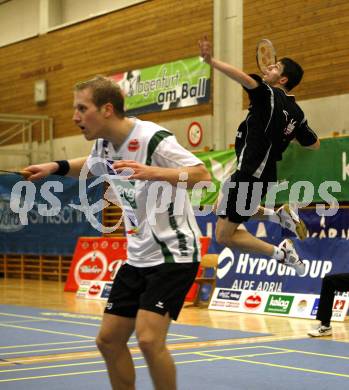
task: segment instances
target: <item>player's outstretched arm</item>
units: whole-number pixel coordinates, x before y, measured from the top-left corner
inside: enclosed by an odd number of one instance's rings
[[[54,161],[55,162],[47,162],[47,163],[31,165],[23,169],[31,173],[27,180],[33,181],[41,179],[53,174],[56,174],[59,169],[59,163]],[[65,174],[68,176],[75,177],[79,177],[80,172],[82,168],[86,161],[87,157],[82,157],[74,159],[67,160],[68,165],[69,163],[68,172]]]
[[[205,35],[198,43],[200,51],[200,55],[204,60],[207,63],[230,78],[239,83],[244,87],[248,89],[253,89],[259,86],[257,81],[241,70],[229,64],[219,60],[215,59],[212,55],[212,46]]]
[[[317,135],[308,125],[308,121],[304,118],[300,125],[296,130],[296,135],[295,140],[302,146],[306,148],[314,150],[318,150],[320,147],[320,141]]]
[[[114,163],[113,168],[119,173],[127,169],[131,169],[132,175],[127,178],[130,180],[142,180],[165,181],[175,186],[179,181],[183,182],[187,182],[187,188],[192,188],[197,183],[211,181],[211,177],[205,166],[202,163],[195,166],[176,168],[161,167],[155,166],[150,166],[131,160],[122,160]]]

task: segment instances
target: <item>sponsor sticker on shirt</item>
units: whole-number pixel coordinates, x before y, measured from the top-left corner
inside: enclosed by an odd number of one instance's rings
[[[129,141],[128,146],[128,151],[131,152],[136,152],[140,147],[140,143],[139,143],[138,139],[133,139]]]

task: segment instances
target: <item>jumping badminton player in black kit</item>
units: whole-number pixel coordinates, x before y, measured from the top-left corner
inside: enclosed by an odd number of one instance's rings
[[[287,204],[276,211],[264,208],[259,205],[261,199],[267,192],[268,184],[275,183],[277,178],[276,163],[282,159],[282,154],[293,139],[303,146],[312,149],[318,149],[320,144],[316,135],[309,127],[303,112],[296,102],[294,96],[288,93],[302,80],[303,72],[301,66],[291,59],[283,58],[275,64],[267,67],[262,79],[259,75],[249,75],[231,65],[218,60],[212,57],[212,51],[210,43],[205,36],[199,43],[200,53],[204,60],[214,68],[240,84],[248,94],[250,102],[247,117],[240,125],[237,131],[235,146],[237,157],[237,171],[230,177],[229,190],[223,190],[223,200],[218,204],[217,215],[216,238],[219,243],[231,248],[265,254],[295,269],[299,275],[304,273],[305,268],[297,253],[291,240],[286,239],[276,246],[256,238],[248,232],[237,228],[241,223],[245,222],[251,217],[240,212],[244,208],[239,199],[238,193],[242,183],[249,183],[246,199],[246,208],[251,204],[255,206],[254,218],[270,220],[296,233],[299,238],[304,239],[306,235],[306,229],[296,213]],[[262,190],[258,195],[254,190],[259,184]]]

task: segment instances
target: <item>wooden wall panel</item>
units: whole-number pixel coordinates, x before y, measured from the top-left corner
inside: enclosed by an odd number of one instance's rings
[[[52,116],[55,121],[55,137],[79,134],[79,129],[72,124],[72,87],[78,81],[92,77],[97,74],[110,74],[149,66],[198,55],[197,41],[206,32],[212,39],[213,0],[193,0],[187,1],[153,0],[137,5],[31,39],[0,48],[0,112],[7,113],[42,115]],[[149,120],[160,121],[212,113],[212,103],[205,105],[143,115]],[[33,100],[34,81],[43,78],[48,80],[48,103],[41,107],[36,106]]]
[[[294,59],[302,65],[305,71],[302,83],[295,90],[296,97],[302,100],[349,93],[349,2],[345,0],[296,0],[284,2],[277,0],[244,0],[244,36],[243,40],[244,50],[244,70],[248,72],[256,72],[255,47],[258,40],[267,37],[273,42],[279,58],[286,56]]]

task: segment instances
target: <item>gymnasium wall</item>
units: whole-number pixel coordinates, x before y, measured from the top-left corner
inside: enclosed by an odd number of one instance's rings
[[[153,0],[136,5],[90,20],[70,26],[30,39],[0,48],[1,77],[0,82],[0,111],[6,113],[48,115],[54,117],[55,127],[55,139],[80,134],[80,130],[72,124],[72,87],[78,81],[92,77],[97,74],[110,74],[131,70],[198,55],[197,41],[205,32],[212,38],[212,27],[213,13],[212,0],[184,1],[176,2],[169,0]],[[212,103],[204,105],[145,115],[141,118],[163,122],[175,119],[212,114]],[[43,106],[37,106],[33,101],[34,82],[38,79],[46,79],[48,83],[48,102]],[[55,154],[59,156],[62,150],[57,150]]]
[[[305,71],[304,80],[296,91],[298,99],[303,100],[345,94],[349,93],[349,39],[349,2],[345,0],[313,0],[309,1],[295,0],[281,3],[277,0],[244,0],[244,62],[245,70],[249,72],[255,70],[255,47],[258,40],[266,36],[274,43],[279,58],[286,56],[293,58],[303,66]]]
[[[248,72],[255,72],[256,68],[255,51],[256,42],[262,38],[269,38],[273,43],[277,51],[278,59],[286,56],[293,58],[303,66],[305,73],[301,85],[294,89],[294,93],[301,103],[314,127],[323,135],[329,135],[334,131],[340,132],[345,129],[349,133],[349,121],[346,111],[349,101],[349,2],[345,0],[298,0],[283,2],[276,0],[244,0],[244,15],[243,19],[244,27],[243,43],[244,47],[243,55],[244,69]],[[245,96],[243,104],[246,108],[247,101]]]
[[[346,114],[349,101],[348,65],[349,57],[349,3],[345,0],[320,0],[284,2],[273,0],[194,0],[188,1],[152,0],[13,44],[0,48],[0,112],[53,116],[55,123],[55,158],[68,158],[87,153],[90,149],[90,143],[83,141],[78,129],[72,123],[72,87],[76,81],[88,78],[98,73],[109,74],[158,64],[198,54],[197,39],[206,33],[212,40],[213,30],[223,43],[218,57],[233,63],[237,59],[235,38],[241,35],[243,46],[243,68],[249,72],[255,72],[255,43],[262,37],[269,37],[276,46],[279,57],[287,55],[296,59],[303,65],[305,72],[303,84],[294,91],[301,106],[305,109],[310,123],[320,136],[329,136],[334,131],[349,130],[349,119]],[[230,90],[219,103],[228,116],[222,123],[213,117],[212,98],[209,104],[143,115],[143,119],[154,120],[172,129],[182,144],[189,147],[186,135],[186,128],[192,119],[199,119],[205,130],[202,146],[215,147],[215,139],[224,133],[230,135],[224,138],[225,145],[234,142],[235,124],[243,117],[247,102],[231,107]],[[38,107],[33,101],[34,81],[45,78],[48,82],[48,103]],[[243,23],[232,23],[242,15],[227,14],[228,9],[240,2],[243,10]],[[241,87],[225,79],[222,84],[222,92],[232,86],[240,97],[243,93]],[[13,166],[13,162],[0,157],[4,168]],[[7,28],[17,29],[17,23]],[[216,82],[214,89],[218,89]]]
[[[150,0],[48,0],[0,0],[0,47],[11,44],[15,42],[33,37],[61,27],[66,26],[102,15],[112,11],[118,10]]]
[[[32,37],[37,35],[39,29],[40,7],[40,0],[12,0],[5,3],[0,3],[0,47],[11,43]]]

